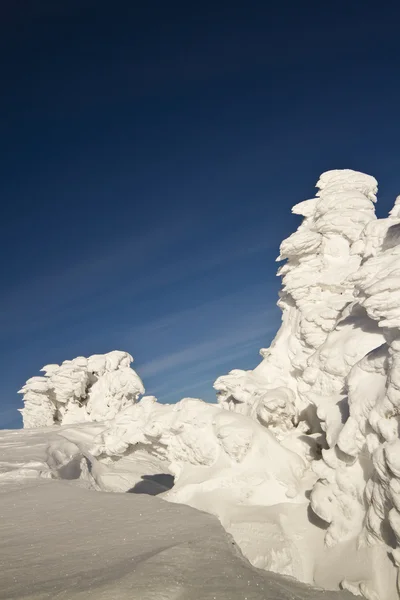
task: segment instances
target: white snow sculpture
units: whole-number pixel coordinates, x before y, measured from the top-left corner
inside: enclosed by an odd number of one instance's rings
[[[376,200],[377,182],[373,177],[349,170],[324,172],[317,184],[319,190],[315,198],[296,205],[292,210],[296,214],[303,215],[304,219],[297,231],[281,244],[279,260],[288,260],[277,272],[282,278],[282,289],[278,304],[282,311],[282,325],[270,348],[261,350],[263,361],[252,371],[245,372],[237,370],[217,379],[214,386],[220,403],[226,408],[246,414],[257,415],[256,405],[260,403],[267,407],[269,403],[267,391],[276,388],[287,388],[286,396],[291,398],[289,415],[283,410],[281,419],[274,419],[275,430],[279,429],[279,420],[284,431],[288,429],[288,416],[294,425],[300,420],[306,420],[309,426],[318,428],[308,391],[309,382],[316,370],[308,369],[306,386],[302,385],[302,375],[307,366],[308,360],[325,341],[329,332],[333,330],[342,311],[353,299],[354,284],[348,277],[359,269],[362,257],[354,248],[365,226],[376,220],[373,204]],[[270,411],[275,411],[274,399]]]
[[[279,304],[283,311],[282,326],[270,349],[262,352],[264,360],[253,372],[235,371],[217,380],[215,385],[222,407],[252,416],[261,422],[258,409],[271,388],[285,387],[294,393],[294,407],[289,420],[296,430],[304,417],[312,430],[322,429],[322,461],[311,455],[314,470],[318,478],[311,493],[311,507],[318,516],[328,523],[325,539],[326,548],[338,547],[338,552],[348,552],[351,545],[370,549],[363,557],[374,565],[370,580],[344,577],[342,586],[368,598],[392,598],[390,566],[386,553],[391,553],[395,565],[400,566],[400,377],[400,209],[400,197],[387,219],[376,220],[372,206],[375,199],[376,183],[373,178],[349,171],[337,171],[324,174],[319,181],[320,192],[316,200],[302,203],[296,208],[306,217],[298,231],[281,245],[281,257],[289,259],[279,272],[283,277],[283,290]],[[294,433],[282,404],[271,405],[273,417],[270,422],[283,443]],[[317,409],[313,420],[310,406]]]
[[[89,421],[100,421],[113,418],[124,407],[137,401],[145,391],[141,380],[137,374],[130,366],[133,359],[127,352],[114,351],[103,355],[93,355],[88,358],[82,357],[64,361],[61,365],[46,365],[42,370],[46,374],[42,377],[34,377],[28,380],[19,393],[24,394],[24,406],[21,410],[24,427],[29,428]]]
[[[390,552],[397,567],[400,566],[400,343],[400,223],[397,200],[389,218],[378,221],[375,227],[366,227],[358,248],[364,251],[366,260],[352,279],[355,284],[356,301],[364,311],[363,332],[371,328],[371,324],[379,326],[381,340],[368,352],[368,345],[363,344],[364,354],[352,368],[345,382],[344,391],[347,395],[348,417],[336,436],[329,436],[330,426],[327,422],[327,438],[331,438],[330,448],[323,452],[323,461],[316,463],[314,469],[321,479],[315,484],[311,497],[311,506],[316,513],[330,524],[325,539],[330,546],[356,535],[361,546],[379,547]],[[360,583],[359,591],[365,594]]]
[[[145,397],[140,402],[121,411],[98,438],[90,452],[93,456],[102,457],[133,456],[144,449],[165,463],[175,478],[174,488],[167,494],[167,499],[192,505],[221,516],[225,505],[268,505],[283,502],[304,502],[301,482],[306,470],[306,462],[294,452],[282,446],[270,432],[252,419],[222,410],[218,405],[211,405],[198,399],[186,398],[173,405],[164,405],[156,402],[155,397]]]

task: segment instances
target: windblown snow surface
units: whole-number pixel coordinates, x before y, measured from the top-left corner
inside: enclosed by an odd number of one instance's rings
[[[282,288],[278,304],[282,311],[282,325],[269,349],[261,349],[262,362],[252,371],[235,370],[216,379],[217,406],[190,397],[168,406],[146,395],[140,378],[130,367],[132,356],[118,351],[43,367],[44,376],[30,378],[24,386],[23,432],[6,432],[0,438],[2,457],[0,480],[4,593],[0,588],[0,598],[249,598],[346,598],[349,591],[370,600],[399,599],[400,525],[400,200],[384,220],[375,218],[377,183],[373,177],[349,170],[325,172],[318,181],[316,197],[296,205],[292,211],[304,217],[297,231],[280,244]],[[319,591],[298,582],[329,590]]]
[[[57,479],[48,463],[48,446],[63,448],[65,459],[71,449],[64,436],[93,436],[98,430],[85,424],[86,432],[81,426],[2,432],[0,438],[0,600],[7,600],[176,600],[294,600],[350,600],[350,595],[334,592],[321,592],[287,578],[252,567],[215,517],[180,504],[169,503],[144,493],[106,493],[97,491],[88,482],[78,463],[71,461],[58,471]],[[132,470],[128,477],[142,481],[138,467],[135,478]],[[147,463],[142,472],[150,473]],[[149,488],[146,493],[157,493]]]

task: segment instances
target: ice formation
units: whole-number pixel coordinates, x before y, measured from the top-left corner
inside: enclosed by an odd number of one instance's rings
[[[219,405],[210,405],[195,399],[185,399],[172,406],[158,404],[152,396],[135,403],[144,391],[141,381],[129,367],[131,356],[116,352],[102,357],[81,358],[45,368],[46,377],[30,379],[22,390],[25,395],[24,424],[31,427],[78,421],[106,421],[90,434],[63,432],[68,444],[62,452],[58,444],[49,449],[49,469],[57,478],[68,464],[79,464],[78,473],[97,489],[125,491],[135,486],[140,473],[168,473],[174,477],[174,487],[161,490],[166,500],[184,503],[217,515],[254,566],[270,569],[330,589],[345,588],[370,600],[392,600],[400,595],[400,358],[400,198],[386,219],[376,219],[374,208],[378,184],[373,177],[347,169],[325,172],[318,181],[316,198],[299,203],[292,210],[304,218],[297,231],[281,244],[279,259],[287,262],[278,270],[283,282],[278,304],[282,311],[282,324],[270,348],[261,350],[262,362],[252,371],[235,370],[215,381]]]
[[[226,408],[238,410],[244,414],[276,413],[278,405],[282,412],[281,425],[285,429],[299,420],[306,420],[310,426],[315,425],[314,407],[308,389],[311,378],[319,373],[317,369],[308,368],[309,360],[324,343],[329,333],[333,330],[342,311],[353,299],[354,284],[349,277],[358,270],[363,257],[353,249],[365,226],[376,219],[373,204],[376,200],[377,183],[375,179],[361,173],[346,170],[325,172],[317,183],[319,190],[314,199],[304,201],[294,206],[293,212],[305,217],[297,231],[282,243],[278,259],[287,261],[277,272],[282,278],[282,289],[278,304],[282,311],[282,325],[270,348],[260,350],[264,360],[253,371],[247,372],[237,370],[217,379],[215,386],[219,400]],[[286,389],[286,411],[274,392],[277,387]]]
[[[330,524],[327,534],[327,543],[332,544],[358,533],[360,544],[370,546],[386,544],[397,567],[400,563],[400,428],[400,345],[399,341],[400,321],[400,258],[398,206],[397,201],[388,218],[377,222],[375,227],[366,228],[357,249],[364,253],[364,261],[357,273],[351,276],[356,288],[354,305],[364,312],[364,319],[358,326],[363,328],[364,342],[344,381],[343,394],[348,416],[340,426],[338,435],[333,436],[329,449],[324,452],[322,461],[314,466],[320,477],[312,492],[311,503],[314,510]],[[365,337],[375,324],[379,327],[380,337],[373,343],[376,335]]]
[[[217,406],[208,404],[198,399],[186,398],[172,406],[159,404],[154,397],[144,397],[141,402],[122,411],[105,431],[98,436],[92,449],[94,456],[124,456],[147,448],[152,455],[166,462],[170,471],[175,477],[175,485],[168,496],[176,501],[196,505],[198,494],[202,496],[201,506],[207,501],[210,512],[216,512],[215,493],[219,494],[218,503],[272,504],[294,500],[300,493],[306,465],[300,456],[281,445],[269,431],[251,419],[222,410]],[[257,481],[257,485],[249,486],[249,480]]]
[[[50,426],[54,424],[65,424],[86,421],[101,421],[111,419],[126,406],[136,402],[145,391],[141,380],[135,371],[129,367],[134,359],[127,352],[114,351],[103,355],[93,355],[88,358],[82,357],[64,361],[61,365],[51,364],[41,368],[45,375],[30,378],[19,392],[23,394],[24,407],[21,411],[25,428]]]
[[[310,508],[328,525],[325,535],[326,548],[343,547],[354,539],[359,551],[369,547],[374,560],[372,571],[374,581],[345,576],[340,585],[368,598],[391,598],[393,593],[388,582],[386,553],[390,554],[396,566],[400,566],[400,369],[400,339],[400,235],[399,198],[387,219],[377,220],[373,210],[377,185],[372,177],[350,171],[334,171],[323,174],[317,185],[319,189],[316,199],[296,205],[293,211],[305,217],[298,231],[282,243],[280,257],[288,260],[279,272],[284,280],[279,304],[283,312],[281,329],[268,350],[261,351],[264,359],[253,372],[234,371],[215,382],[220,403],[226,408],[256,417],[262,423],[261,411],[283,416],[284,423],[275,425],[283,438],[290,422],[296,427],[304,421],[308,433],[321,431],[322,459],[312,461],[312,468],[317,477],[310,494]],[[277,398],[276,382],[291,392],[291,412]],[[386,576],[376,576],[381,568]]]

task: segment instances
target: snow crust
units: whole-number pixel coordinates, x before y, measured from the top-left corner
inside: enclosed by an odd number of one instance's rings
[[[63,448],[67,457],[65,436],[89,440],[105,427],[97,423],[86,423],[82,425],[52,427],[0,432],[0,600],[51,600],[64,598],[70,600],[215,600],[263,600],[271,598],[279,600],[320,600],[321,592],[285,577],[254,568],[243,556],[237,546],[215,517],[180,504],[169,503],[148,495],[101,493],[92,489],[84,479],[50,478],[51,470],[47,463],[47,450],[49,446]],[[328,592],[323,595],[325,600],[350,600],[351,595],[343,592]]]
[[[374,177],[350,170],[324,172],[317,183],[316,197],[296,204],[292,211],[304,218],[295,233],[281,243],[278,261],[286,261],[277,271],[283,282],[278,303],[282,313],[282,324],[270,347],[259,351],[263,359],[253,371],[234,370],[215,381],[218,405],[207,404],[198,399],[186,398],[172,406],[159,404],[154,397],[137,398],[145,392],[139,377],[129,367],[132,358],[123,352],[85,359],[81,358],[45,368],[45,377],[28,380],[24,391],[24,426],[31,427],[87,421],[86,425],[62,430],[62,439],[48,446],[46,464],[41,477],[78,479],[95,490],[126,491],[137,488],[141,479],[162,473],[173,478],[173,487],[156,482],[147,493],[158,493],[167,501],[186,504],[217,516],[253,565],[332,590],[346,589],[369,600],[392,600],[400,595],[400,196],[386,219],[377,219],[374,210],[378,186]]]

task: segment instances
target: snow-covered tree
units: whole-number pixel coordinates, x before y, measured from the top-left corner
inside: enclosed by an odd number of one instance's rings
[[[145,391],[141,380],[135,371],[129,367],[134,359],[127,352],[113,351],[103,355],[93,355],[88,358],[82,357],[64,361],[61,365],[53,364],[43,367],[44,376],[30,378],[19,392],[23,395],[24,407],[21,411],[25,428],[39,427],[89,421],[101,421],[111,419],[124,407],[137,401]]]
[[[258,417],[258,412],[281,414],[281,418],[270,419],[279,430],[279,419],[285,432],[290,423],[295,424],[300,420],[307,420],[309,425],[315,425],[313,404],[310,400],[309,389],[313,378],[319,371],[308,368],[305,382],[302,378],[310,359],[326,340],[327,336],[334,328],[343,310],[353,299],[354,284],[348,277],[359,269],[362,257],[355,246],[367,224],[376,221],[374,206],[376,200],[377,182],[373,177],[350,170],[337,170],[324,173],[317,183],[318,191],[315,198],[301,202],[293,207],[291,211],[304,217],[297,231],[281,243],[279,259],[287,261],[277,272],[282,278],[282,287],[278,304],[282,311],[282,324],[269,349],[261,349],[262,361],[253,371],[234,371],[217,379],[214,386],[220,403],[226,408]],[[282,388],[286,388],[285,399],[282,399]]]

